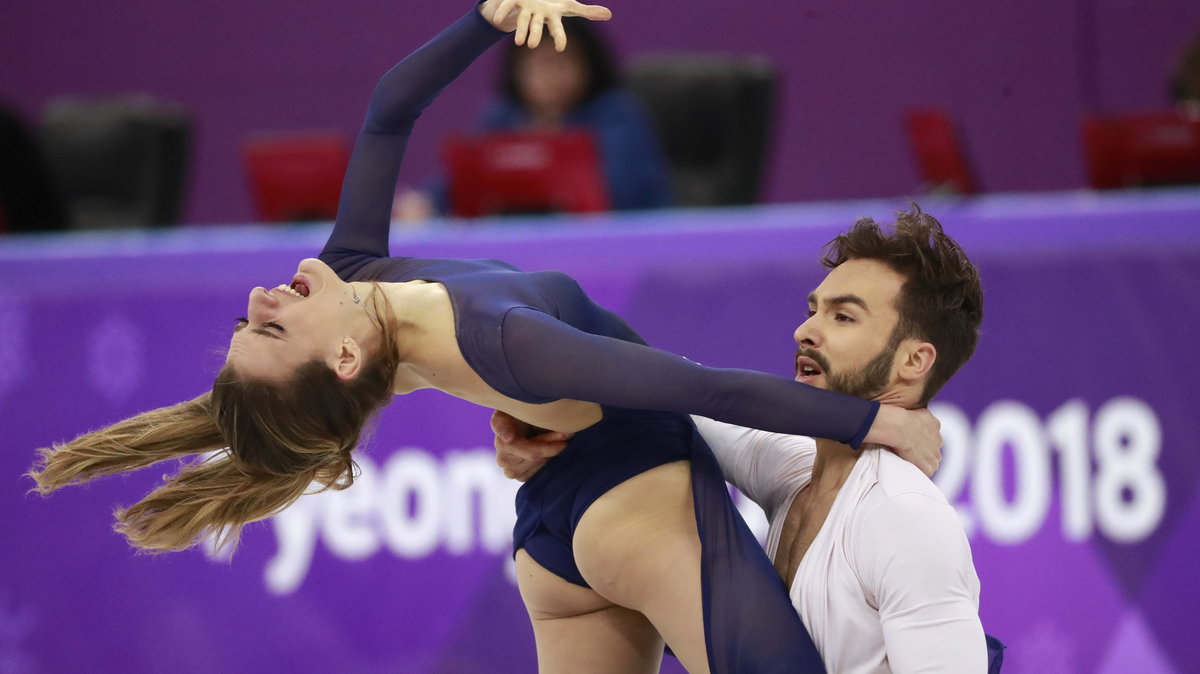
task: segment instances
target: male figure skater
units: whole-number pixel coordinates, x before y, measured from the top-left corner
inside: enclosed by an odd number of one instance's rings
[[[836,442],[764,432],[696,418],[697,425],[719,460],[727,479],[763,508],[771,522],[766,549],[830,672],[987,672],[988,651],[978,615],[979,585],[968,542],[955,511],[928,477],[937,465],[914,465],[883,449],[854,450]],[[974,352],[982,316],[982,293],[977,270],[935,219],[915,209],[901,214],[890,233],[866,218],[828,244],[822,262],[830,273],[809,296],[809,318],[795,330],[797,381],[912,408],[923,407]],[[556,433],[525,440],[521,428],[499,413],[494,419],[499,462],[509,477],[525,480],[563,446],[566,437]]]

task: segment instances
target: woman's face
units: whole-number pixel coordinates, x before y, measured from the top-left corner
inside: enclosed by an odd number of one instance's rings
[[[515,67],[515,83],[532,116],[536,121],[553,120],[559,121],[582,99],[588,88],[588,73],[581,50],[568,45],[566,51],[559,53],[554,50],[551,42],[546,41],[534,50],[522,50]]]
[[[240,375],[255,379],[285,381],[297,367],[315,359],[326,361],[335,369],[346,348],[358,349],[358,342],[346,342],[345,337],[352,337],[361,330],[366,315],[362,305],[353,302],[353,286],[344,282],[326,265],[317,259],[310,258],[302,261],[290,283],[274,288],[255,287],[250,293],[245,320],[239,321],[232,338],[226,360]]]

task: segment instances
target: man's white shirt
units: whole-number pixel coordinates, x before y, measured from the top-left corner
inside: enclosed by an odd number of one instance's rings
[[[969,545],[957,514],[936,486],[914,466],[885,450],[865,450],[837,495],[828,516],[801,561],[788,594],[809,631],[830,672],[863,673],[906,672],[987,672],[987,655],[984,634],[978,615],[980,587]],[[812,438],[783,435],[729,425],[699,417],[692,417],[717,458],[727,479],[763,509],[770,523],[766,548],[770,559],[775,559],[785,518],[796,495],[811,479],[816,450]]]

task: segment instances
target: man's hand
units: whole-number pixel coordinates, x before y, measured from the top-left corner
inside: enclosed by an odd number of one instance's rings
[[[867,436],[873,446],[883,445],[901,458],[917,466],[922,472],[931,478],[942,460],[942,439],[940,431],[940,421],[926,409],[908,410],[892,405],[885,404],[880,407],[876,420]],[[880,437],[878,441],[872,436],[876,434],[876,426],[880,426]]]
[[[492,414],[491,427],[495,434],[494,445],[497,451],[497,463],[503,470],[506,477],[524,482],[534,475],[547,461],[562,452],[571,436],[561,432],[544,432],[528,425],[503,412],[497,410]],[[537,434],[530,437],[531,432]]]
[[[613,14],[604,6],[582,4],[574,0],[487,0],[480,5],[479,11],[484,18],[499,30],[507,32],[515,31],[514,41],[517,46],[527,45],[530,49],[535,48],[541,43],[544,26],[548,29],[554,41],[556,51],[562,52],[566,49],[567,40],[561,21],[563,17],[576,16],[595,21],[608,21]]]

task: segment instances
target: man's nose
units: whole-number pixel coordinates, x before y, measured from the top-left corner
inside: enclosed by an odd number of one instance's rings
[[[793,335],[794,340],[797,346],[806,347],[812,347],[817,345],[819,341],[819,334],[814,323],[813,318],[810,317],[796,328]]]

